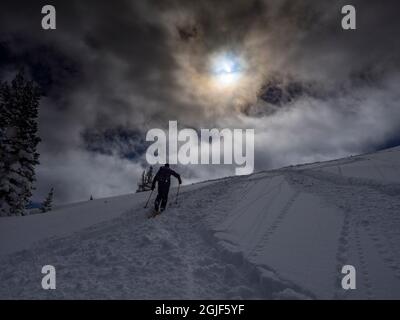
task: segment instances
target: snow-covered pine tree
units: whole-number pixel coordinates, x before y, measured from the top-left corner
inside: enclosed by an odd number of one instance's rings
[[[5,82],[0,85],[0,216],[15,215],[23,215],[25,211],[25,207],[31,197],[35,178],[35,167],[38,163],[39,154],[37,153],[36,149],[40,139],[37,135],[37,122],[39,102],[41,94],[38,87],[31,82],[25,79],[23,72],[19,72],[11,84]]]
[[[52,210],[52,204],[54,191],[54,187],[53,189],[52,187],[48,195],[42,205],[40,209],[42,213],[43,212],[44,213]]]
[[[147,171],[143,170],[141,180],[141,185],[144,186],[146,182],[146,172]]]
[[[146,179],[146,185],[151,188],[151,186],[153,178],[153,168],[154,167],[150,166],[148,172],[147,170]]]

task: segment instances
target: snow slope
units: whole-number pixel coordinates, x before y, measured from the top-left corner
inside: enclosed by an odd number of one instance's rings
[[[163,214],[154,219],[146,219],[147,210],[142,208],[149,194],[145,193],[95,200],[66,206],[45,214],[22,217],[0,218],[0,298],[47,299],[73,298],[172,299],[358,299],[400,299],[400,147],[379,152],[325,162],[294,166],[246,176],[228,178],[183,187],[179,206],[172,206]],[[55,265],[57,272],[57,290],[47,291],[41,289],[41,267],[47,264]],[[347,263],[355,266],[357,273],[357,289],[346,291],[341,288],[341,267]],[[171,201],[176,190],[171,190],[170,195]]]

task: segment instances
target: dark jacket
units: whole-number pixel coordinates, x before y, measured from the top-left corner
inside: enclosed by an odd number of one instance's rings
[[[155,184],[157,181],[159,185],[168,186],[169,189],[170,183],[170,179],[171,175],[172,175],[178,179],[180,185],[182,183],[180,175],[173,170],[167,167],[164,166],[160,168],[154,178],[152,184],[152,189],[156,188],[155,187]]]

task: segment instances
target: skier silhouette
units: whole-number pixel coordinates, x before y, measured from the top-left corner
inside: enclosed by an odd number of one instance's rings
[[[156,182],[158,182],[158,194],[154,203],[156,211],[164,211],[166,207],[168,199],[168,195],[170,186],[170,179],[171,175],[178,179],[179,184],[183,183],[182,182],[180,175],[173,170],[169,168],[169,164],[168,163],[161,167],[158,171],[153,180],[151,190],[154,190]]]

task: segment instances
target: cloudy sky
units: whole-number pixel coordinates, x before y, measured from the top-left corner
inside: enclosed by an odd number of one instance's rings
[[[357,30],[345,31],[341,28],[341,7],[350,1],[205,0],[96,1],[92,0],[54,1],[2,0],[0,4],[0,79],[9,81],[20,67],[43,88],[45,95],[41,100],[39,124],[42,141],[39,147],[41,165],[37,169],[37,188],[34,199],[40,201],[53,185],[58,203],[89,199],[90,195],[99,197],[133,192],[141,172],[145,166],[146,132],[152,128],[167,128],[169,120],[177,120],[180,128],[251,128],[255,130],[255,170],[262,170],[292,164],[330,159],[379,149],[400,144],[399,72],[400,36],[400,5],[395,1],[363,0],[351,1],[357,11]],[[183,173],[185,183],[234,174],[234,167],[213,165],[207,166],[178,166],[174,168]],[[53,4],[57,11],[57,30],[46,31],[41,28],[41,7],[46,4]],[[220,79],[216,73],[226,60],[235,71],[235,79]]]

